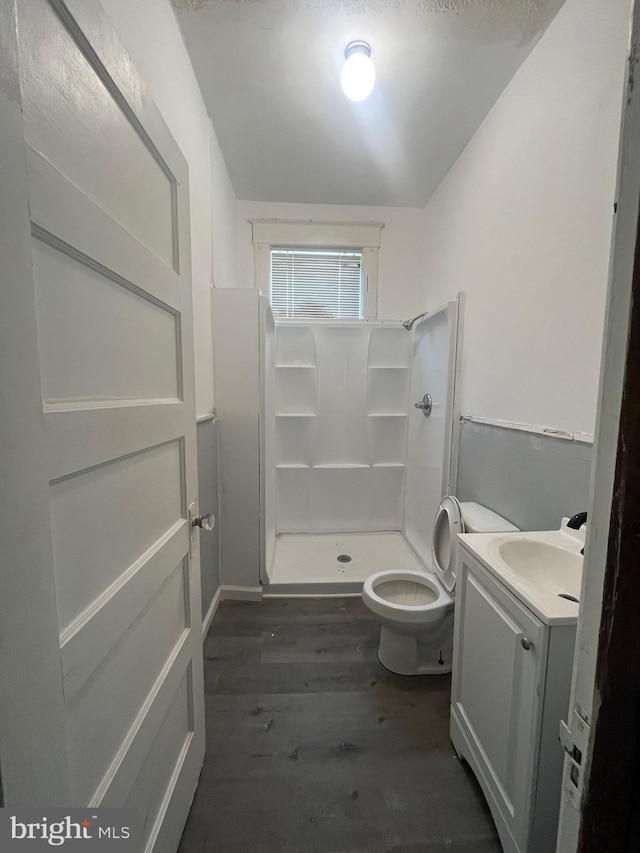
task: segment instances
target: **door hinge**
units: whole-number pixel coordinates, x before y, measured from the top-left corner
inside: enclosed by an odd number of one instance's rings
[[[566,754],[565,759],[565,770],[563,780],[563,790],[567,798],[575,808],[580,809],[584,780],[584,768],[589,742],[590,726],[580,714],[574,709],[571,721],[571,727],[563,720],[560,724],[559,736],[561,744]]]

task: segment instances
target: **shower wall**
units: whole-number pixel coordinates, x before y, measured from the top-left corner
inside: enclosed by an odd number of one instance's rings
[[[451,491],[450,476],[450,453],[454,415],[454,386],[456,371],[458,314],[458,300],[454,300],[433,313],[414,327],[411,360],[412,364],[410,404],[408,428],[407,471],[404,522],[406,537],[427,566],[431,566],[431,547],[433,523],[442,495]],[[431,394],[433,402],[432,414],[427,418],[412,405],[426,393]]]
[[[262,457],[275,467],[276,517],[276,532],[350,532],[402,529],[411,351],[411,335],[397,323],[286,323],[276,326],[274,377],[275,401],[273,447]]]

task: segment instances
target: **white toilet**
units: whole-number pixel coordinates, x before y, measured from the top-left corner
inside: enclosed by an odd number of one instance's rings
[[[381,622],[381,630],[378,656],[381,663],[392,672],[403,675],[447,673],[451,671],[452,661],[454,595],[457,567],[457,534],[479,532],[515,532],[517,528],[501,516],[475,502],[459,502],[455,497],[447,495],[442,499],[435,517],[432,540],[432,563],[434,573],[411,570],[389,570],[378,572],[368,577],[364,583],[362,595],[364,603]]]

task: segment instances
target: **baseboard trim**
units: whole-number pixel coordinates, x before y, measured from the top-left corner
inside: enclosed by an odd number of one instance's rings
[[[220,601],[222,600],[221,587],[218,587],[214,595],[211,603],[203,621],[202,630],[202,634],[203,642],[207,635],[218,608]]]
[[[263,585],[263,597],[279,597],[319,598],[330,597],[342,597],[361,596],[364,581],[355,581],[300,582],[278,583],[271,583]]]
[[[271,592],[264,591],[263,599],[326,599],[361,598],[361,592],[322,593],[293,593]]]
[[[239,600],[258,601],[262,599],[263,594],[263,590],[261,586],[255,587],[244,587],[223,585],[220,590],[222,600]]]

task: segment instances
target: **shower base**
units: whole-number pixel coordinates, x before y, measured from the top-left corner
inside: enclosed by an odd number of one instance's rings
[[[323,534],[282,534],[277,537],[273,565],[268,573],[269,581],[263,585],[263,594],[268,595],[357,595],[361,593],[363,581],[372,573],[392,569],[424,570],[424,566],[402,534],[397,531],[383,532]],[[337,558],[344,555],[351,557],[349,561],[342,562]]]

